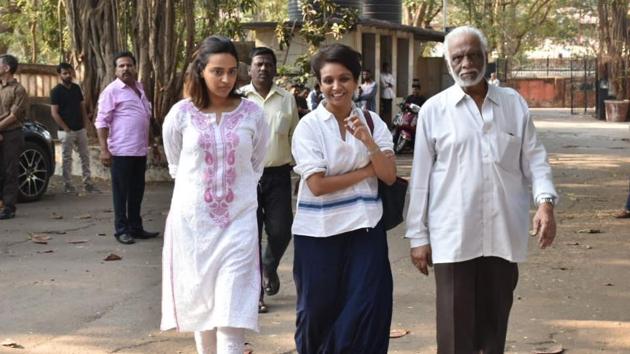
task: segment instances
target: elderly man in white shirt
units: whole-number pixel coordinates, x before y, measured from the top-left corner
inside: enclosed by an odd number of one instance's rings
[[[454,85],[428,100],[422,108],[419,115],[411,180],[406,238],[410,239],[412,263],[427,276],[429,266],[434,264],[436,283],[437,336],[438,353],[503,353],[509,314],[518,277],[517,262],[525,261],[528,239],[529,184],[538,208],[533,220],[533,228],[537,235],[539,248],[545,248],[553,242],[556,231],[553,209],[558,197],[554,187],[545,149],[539,141],[526,103],[518,93],[511,89],[488,85],[484,78],[487,61],[487,41],[480,31],[471,27],[458,27],[445,37],[445,56]]]

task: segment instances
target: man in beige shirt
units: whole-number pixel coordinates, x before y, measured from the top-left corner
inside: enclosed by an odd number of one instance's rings
[[[1,139],[0,144],[0,198],[3,203],[3,207],[0,211],[0,219],[9,219],[15,216],[18,193],[18,183],[19,159],[24,143],[22,129],[27,103],[27,94],[24,88],[14,77],[18,64],[17,59],[11,55],[5,54],[0,56],[0,135]]]
[[[264,294],[275,295],[279,290],[280,283],[277,273],[279,263],[291,239],[291,229],[293,218],[291,203],[291,184],[290,173],[293,160],[291,154],[291,139],[299,118],[296,102],[292,94],[274,84],[273,80],[276,74],[276,56],[271,49],[263,47],[257,47],[250,52],[251,64],[249,73],[252,79],[251,83],[241,88],[244,95],[249,99],[257,103],[263,108],[271,134],[268,145],[264,171],[258,185],[258,217],[259,239],[262,239],[263,224],[268,237],[266,246],[261,255],[263,291],[261,293],[259,312],[267,312],[267,308],[263,300]]]

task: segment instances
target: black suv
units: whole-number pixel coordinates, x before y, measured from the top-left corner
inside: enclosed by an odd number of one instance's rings
[[[24,149],[21,154],[19,160],[19,172],[18,176],[19,182],[19,191],[18,198],[20,202],[26,202],[38,200],[46,192],[50,177],[54,174],[55,164],[55,149],[53,140],[50,133],[43,124],[32,121],[26,121],[22,129],[24,136]]]

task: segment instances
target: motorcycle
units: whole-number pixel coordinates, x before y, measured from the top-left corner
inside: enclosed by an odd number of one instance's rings
[[[408,104],[400,103],[400,112],[396,114],[392,122],[393,127],[391,131],[394,142],[394,153],[399,154],[409,145],[413,146],[418,115],[421,107],[413,103]]]

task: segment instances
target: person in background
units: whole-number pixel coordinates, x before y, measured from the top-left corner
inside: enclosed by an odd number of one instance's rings
[[[526,260],[529,236],[529,185],[538,208],[532,222],[534,231],[538,236],[538,246],[543,249],[551,245],[556,235],[554,208],[557,198],[545,149],[539,140],[525,100],[515,90],[489,85],[484,77],[487,60],[487,42],[482,32],[475,28],[465,26],[456,28],[446,35],[444,43],[447,66],[455,84],[431,98],[422,106],[419,115],[409,192],[410,201],[406,221],[406,238],[410,239],[411,260],[421,273],[428,275],[428,266],[433,265],[436,284],[436,303],[437,353],[442,354],[473,353],[504,353],[509,316],[518,279],[518,263]]]
[[[377,84],[372,78],[370,70],[364,69],[361,73],[362,84],[359,87],[357,100],[361,109],[366,109],[372,111],[376,111],[376,104]]]
[[[378,179],[390,185],[396,179],[396,170],[392,137],[386,125],[377,114],[356,109],[353,99],[361,69],[361,55],[349,47],[341,44],[334,44],[318,51],[310,63],[325,98],[315,111],[308,114],[299,122],[294,135],[292,152],[296,162],[295,171],[301,176],[295,219],[292,230],[294,234],[294,264],[293,271],[297,294],[296,347],[299,354],[326,353],[358,353],[387,354],[392,308],[392,276],[389,262],[386,232],[380,222],[383,210],[382,202],[378,196]],[[374,127],[372,134],[366,119],[371,119]]]
[[[250,70],[251,83],[241,88],[244,95],[249,99],[257,103],[264,111],[266,120],[270,128],[270,134],[263,174],[258,185],[258,225],[259,237],[262,242],[262,231],[264,226],[267,237],[267,244],[261,256],[262,260],[262,287],[260,298],[259,311],[263,313],[267,312],[268,308],[264,301],[264,294],[271,295],[277,294],[280,288],[280,281],[277,271],[281,259],[291,239],[291,227],[293,220],[291,192],[291,165],[293,161],[291,154],[291,142],[294,130],[299,120],[297,105],[293,95],[276,85],[273,80],[276,75],[276,56],[271,48],[257,47],[250,52],[251,63]]]
[[[322,99],[322,94],[320,89],[320,85],[316,82],[312,90],[310,91],[307,97],[307,101],[309,110],[311,111],[315,110],[321,101]]]
[[[392,114],[392,103],[396,96],[395,88],[396,86],[396,81],[394,76],[391,72],[390,64],[386,62],[382,66],[382,70],[380,75],[381,93],[381,116],[388,126],[391,126]]]
[[[256,213],[257,203],[256,188],[262,172],[269,132],[262,109],[255,103],[242,98],[236,90],[238,55],[234,45],[228,38],[213,36],[205,39],[199,47],[188,70],[184,99],[175,104],[166,116],[163,127],[164,147],[171,176],[175,179],[172,201],[166,224],[163,252],[162,319],[161,330],[175,328],[179,331],[193,331],[198,354],[243,354],[245,329],[258,330],[258,313],[257,306],[260,290],[257,220]]]
[[[57,67],[57,72],[61,81],[56,87],[52,89],[50,94],[51,106],[51,114],[59,128],[59,138],[62,143],[62,173],[64,184],[64,192],[73,194],[76,190],[72,183],[72,155],[74,148],[78,151],[81,162],[83,182],[84,188],[86,192],[100,192],[91,180],[90,161],[88,146],[88,140],[86,128],[90,122],[87,115],[82,92],[78,84],[73,83],[74,69],[69,63],[62,62]]]
[[[500,86],[500,81],[497,77],[497,76],[496,72],[492,72],[488,81],[489,84],[495,86]]]
[[[295,99],[298,111],[299,118],[301,118],[306,114],[309,112],[308,104],[306,99],[303,94],[303,87],[298,84],[294,84],[290,86],[290,91],[293,95]]]
[[[18,59],[10,54],[2,54],[0,58],[0,200],[2,200],[2,208],[0,212],[0,219],[10,219],[15,217],[16,207],[18,196],[19,157],[24,145],[22,127],[25,117],[28,104],[28,95],[25,89],[14,77],[18,67]]]
[[[96,128],[101,149],[100,156],[101,164],[111,169],[112,192],[114,209],[115,239],[122,244],[134,244],[136,239],[145,239],[158,237],[159,233],[144,230],[141,214],[141,204],[144,196],[145,184],[145,174],[150,140],[151,104],[145,94],[141,83],[136,80],[136,60],[131,52],[121,52],[114,55],[115,79],[99,95],[97,116],[94,124]],[[154,142],[152,149],[154,156],[159,157],[158,145]]]
[[[412,103],[417,105],[421,107],[426,101],[426,99],[421,93],[421,87],[420,83],[419,83],[412,85],[412,94],[406,97],[405,102],[404,100],[404,105],[407,105]]]

